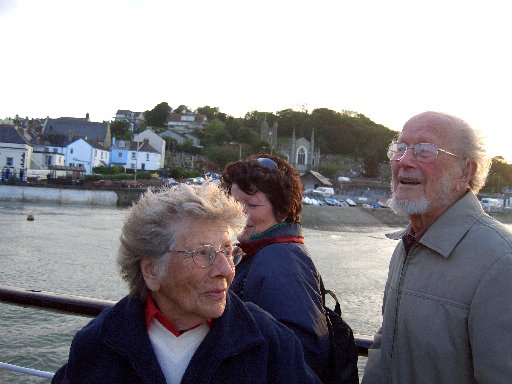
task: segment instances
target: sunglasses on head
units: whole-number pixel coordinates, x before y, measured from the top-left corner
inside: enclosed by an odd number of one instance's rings
[[[271,170],[275,170],[278,169],[278,165],[272,159],[266,158],[258,158],[257,160],[260,166]]]

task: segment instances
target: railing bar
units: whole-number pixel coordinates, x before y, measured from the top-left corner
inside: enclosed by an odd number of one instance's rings
[[[51,379],[54,377],[54,373],[28,368],[23,367],[7,363],[1,362],[0,363],[0,369],[3,369],[15,372],[17,372],[30,375],[44,378]]]
[[[80,296],[75,296],[44,291],[28,290],[0,285],[0,301],[22,306],[31,306],[49,310],[77,315],[83,315],[92,317],[96,316],[104,309],[114,305],[116,301],[92,298]],[[358,335],[355,340],[359,356],[368,356],[368,348],[372,345],[373,341],[371,338]]]

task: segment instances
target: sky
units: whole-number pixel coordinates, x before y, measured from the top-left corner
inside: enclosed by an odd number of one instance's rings
[[[193,109],[208,105],[235,117],[242,117],[249,111],[275,112],[289,108],[296,110],[326,108],[340,112],[348,110],[363,114],[375,122],[397,131],[415,114],[430,110],[449,113],[464,119],[487,136],[490,155],[503,157],[512,164],[512,146],[509,138],[512,83],[512,26],[507,1],[441,0],[420,1],[370,0],[257,0],[190,0],[178,2],[171,0],[0,0],[0,118],[19,116],[32,118],[83,117],[89,112],[91,121],[112,120],[118,109],[142,112],[166,101],[172,108],[184,104]]]

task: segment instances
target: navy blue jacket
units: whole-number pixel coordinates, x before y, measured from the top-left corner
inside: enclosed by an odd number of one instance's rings
[[[180,383],[224,383],[321,383],[305,362],[300,343],[292,332],[259,308],[249,303],[245,304],[230,292],[224,314],[213,322],[209,332],[193,356]],[[151,344],[146,328],[143,303],[137,299],[125,297],[112,308],[104,311],[75,335],[71,347],[68,363],[58,370],[52,383],[95,384],[129,384],[134,383],[165,384],[165,379]]]
[[[254,303],[271,314],[278,320],[292,330],[302,343],[307,362],[320,378],[327,366],[329,350],[329,341],[328,330],[322,304],[318,272],[305,246],[298,243],[273,243],[260,248],[255,255],[244,258],[236,268],[236,275],[230,289],[245,301]],[[302,237],[302,229],[299,223],[292,223],[283,227],[278,228],[266,234],[265,238]]]

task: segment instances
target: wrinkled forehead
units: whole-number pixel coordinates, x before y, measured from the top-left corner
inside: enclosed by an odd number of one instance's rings
[[[456,141],[460,134],[460,127],[454,119],[450,116],[434,113],[427,113],[415,116],[406,122],[400,135],[398,140],[410,143],[429,142],[434,144],[451,143]]]

